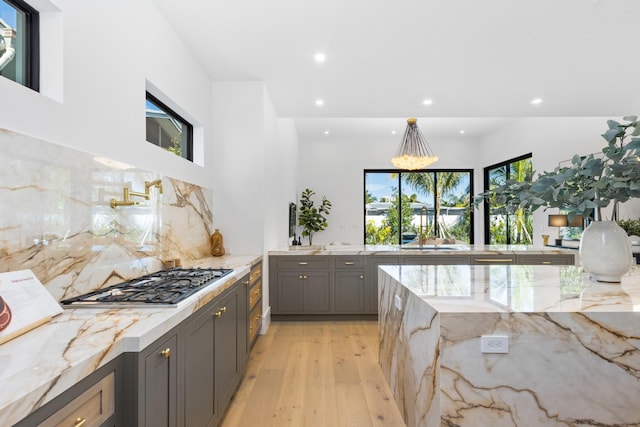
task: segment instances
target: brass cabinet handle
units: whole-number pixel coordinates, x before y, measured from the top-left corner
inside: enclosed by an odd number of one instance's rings
[[[307,278],[307,276],[305,275],[303,277],[305,281]]]
[[[300,274],[299,279],[303,279],[303,276],[301,275]]]
[[[476,262],[498,262],[511,263],[512,261],[512,259],[475,259]]]
[[[360,279],[364,279],[364,276],[362,275],[360,275]]]
[[[545,264],[546,265],[551,264],[551,261],[542,261],[541,264]]]
[[[224,306],[219,310],[223,313],[225,313],[227,311],[227,307],[225,306]]]
[[[218,311],[215,313],[215,317],[220,318],[222,316],[222,312],[221,311]]]
[[[250,280],[246,280],[244,283],[245,285],[249,285],[250,284]]]
[[[354,265],[355,263],[350,261],[346,261],[345,263],[344,261],[344,265]]]
[[[171,351],[170,348],[166,348],[160,352],[160,355],[164,358],[170,358]]]
[[[81,417],[80,417],[75,420],[74,427],[80,427],[87,423],[87,418]]]
[[[299,265],[308,265],[308,262],[298,262]]]

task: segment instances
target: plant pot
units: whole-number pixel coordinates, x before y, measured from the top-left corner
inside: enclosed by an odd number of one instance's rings
[[[620,282],[623,275],[629,270],[633,263],[633,256],[630,242],[626,233],[615,221],[594,221],[584,231],[580,243],[579,253],[582,266],[585,272],[589,273],[592,278],[601,282]]]

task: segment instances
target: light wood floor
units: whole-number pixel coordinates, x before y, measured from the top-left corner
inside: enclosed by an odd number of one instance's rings
[[[220,426],[224,427],[286,426],[325,427],[352,426],[356,427],[379,426],[405,426],[378,363],[377,321],[313,321],[309,322],[273,322],[266,335],[260,336],[252,351],[246,374]]]

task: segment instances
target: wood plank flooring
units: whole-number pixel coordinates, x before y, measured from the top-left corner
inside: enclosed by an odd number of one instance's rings
[[[365,427],[372,426],[399,427],[405,425],[378,364],[378,338],[376,321],[310,321],[306,322],[273,322],[266,335],[259,337],[251,355],[245,376],[221,424],[222,427],[253,427],[257,426],[336,427],[341,426]]]

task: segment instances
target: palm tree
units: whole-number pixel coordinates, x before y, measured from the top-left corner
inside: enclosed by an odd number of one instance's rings
[[[444,238],[452,237],[440,214],[442,203],[442,198],[451,195],[453,191],[460,182],[463,176],[461,172],[437,172],[437,180],[435,173],[427,172],[415,172],[403,174],[404,181],[417,192],[421,192],[427,194],[435,195],[434,212],[434,233],[437,237]]]

